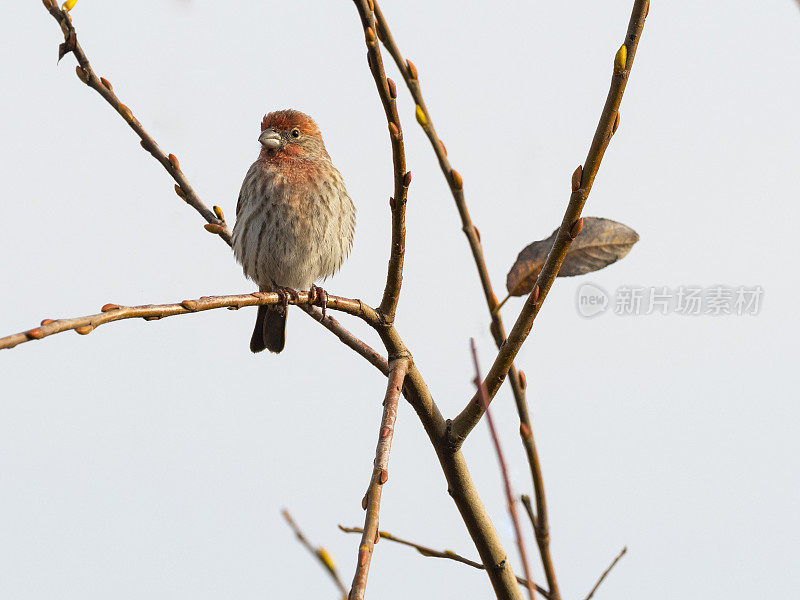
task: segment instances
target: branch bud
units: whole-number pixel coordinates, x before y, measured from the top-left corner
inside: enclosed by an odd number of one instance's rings
[[[381,470],[378,481],[381,485],[385,484],[388,480],[388,471],[384,470]]]
[[[76,4],[78,0],[67,0],[62,4],[61,9],[67,12],[68,12],[72,10]]]
[[[43,319],[40,324],[41,326],[45,326],[55,322],[53,319]]]
[[[396,99],[397,95],[396,86],[393,80],[392,79],[387,77],[386,80],[388,85],[390,96],[392,99]]]
[[[615,56],[614,61],[614,74],[621,74],[624,70],[626,66],[627,56],[627,47],[623,44],[619,49]]]
[[[427,118],[421,106],[416,105],[415,113],[416,119],[423,128],[427,128]]]
[[[571,185],[572,187],[572,191],[576,191],[581,188],[582,178],[582,165],[579,165],[575,170],[572,175]]]
[[[108,90],[113,92],[113,87],[109,81],[103,77],[101,77],[100,80],[101,82]]]
[[[204,225],[204,229],[209,232],[213,234],[219,234],[223,233],[225,229],[222,225],[215,223],[208,223]]]
[[[411,79],[416,80],[418,79],[418,73],[414,63],[409,60],[406,60],[406,64],[408,75],[409,75]]]
[[[168,159],[170,163],[175,170],[180,171],[180,167],[178,159],[173,154],[169,154]]]
[[[35,340],[41,339],[45,336],[40,328],[35,328],[26,332],[27,337],[30,339],[37,339]]]
[[[218,206],[215,205],[212,207],[215,214],[221,221],[225,221],[224,213],[223,213],[222,209]]]
[[[111,311],[120,309],[119,305],[108,303],[110,304],[106,304],[101,308],[101,312],[105,313]]]
[[[376,36],[374,31],[371,27],[367,27],[365,31],[365,35],[366,41],[369,45],[374,45],[376,41]]]
[[[86,326],[82,326],[75,328],[75,330],[78,334],[82,335],[86,335],[90,333],[94,328],[93,326],[89,325],[84,325]]]
[[[524,371],[520,370],[519,369],[518,374],[519,382],[522,389],[525,390],[527,387],[527,380]]]
[[[400,139],[400,131],[396,124],[393,122],[389,122],[389,128],[391,136],[395,139]]]
[[[197,310],[198,306],[198,305],[197,301],[191,300],[185,300],[181,302],[181,305],[186,309],[193,312]]]
[[[331,556],[327,550],[323,547],[319,547],[316,551],[317,556],[330,571],[335,571],[335,564]]]
[[[133,119],[133,116],[131,111],[127,106],[120,102],[118,106],[118,111],[125,119],[129,121]]]
[[[612,128],[612,135],[616,132],[619,126],[620,122],[620,113],[618,110],[616,113],[614,122]]]
[[[569,233],[570,240],[574,240],[580,233],[583,227],[583,218],[580,218],[574,222],[571,227]]]
[[[89,81],[89,77],[88,75],[83,69],[80,65],[76,65],[76,73],[78,77],[83,83],[88,85]]]
[[[444,143],[441,139],[439,139],[439,143],[443,152],[444,156],[447,157],[447,151],[446,147]]]
[[[406,172],[403,179],[403,183],[404,187],[408,188],[409,187],[412,180],[412,178],[411,171],[407,171],[409,172]]]
[[[175,184],[174,187],[176,194],[181,198],[185,200],[186,198],[183,192],[181,187],[177,184]]]
[[[458,190],[463,189],[463,180],[460,174],[453,168],[451,171],[451,176],[454,187]]]

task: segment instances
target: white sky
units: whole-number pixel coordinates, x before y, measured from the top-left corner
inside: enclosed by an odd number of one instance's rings
[[[796,541],[800,537],[796,384],[798,321],[794,226],[799,217],[795,182],[800,154],[800,12],[794,1],[716,2],[654,1],[623,104],[621,120],[584,213],[620,220],[638,231],[642,239],[624,261],[587,278],[558,280],[517,363],[526,371],[549,498],[554,557],[565,598],[581,598],[623,544],[630,550],[596,598],[788,597],[798,589]],[[253,309],[106,325],[85,338],[69,333],[1,353],[0,370],[0,598],[332,598],[337,591],[280,519],[287,506],[313,542],[327,546],[349,582],[359,540],[338,532],[336,524],[361,524],[360,503],[371,469],[384,382],[377,372],[297,310],[290,315],[287,350],[279,356],[249,354]],[[222,206],[232,224],[240,181],[256,154],[259,120],[267,110],[293,106],[315,116],[359,211],[354,251],[340,275],[325,285],[330,292],[379,302],[388,249],[391,164],[385,121],[366,63],[360,23],[351,2],[93,2],[81,0],[73,13],[80,40],[95,66],[167,152],[174,152],[204,202]],[[55,66],[60,29],[37,1],[4,6],[0,159],[5,227],[0,238],[0,334],[29,329],[43,318],[90,314],[106,303],[156,303],[251,290],[227,247],[202,229],[202,219],[175,196],[171,181],[114,111],[76,79],[72,56]],[[425,97],[465,189],[498,294],[517,252],[530,241],[548,236],[561,219],[573,170],[584,158],[608,88],[613,56],[624,36],[632,2],[524,3],[388,0],[382,5],[400,47],[418,65]],[[494,355],[478,281],[450,196],[403,87],[398,85],[413,183],[409,197],[406,278],[397,322],[444,414],[453,416],[471,394],[468,337],[476,337],[485,366]],[[405,404],[400,412],[380,528],[429,545],[477,556],[449,498],[438,465],[415,415]],[[761,285],[763,308],[757,317],[603,316],[588,322],[575,313],[575,291],[584,280],[602,286]],[[488,598],[486,575],[381,542],[374,556],[369,589],[371,598]],[[494,454],[482,424],[465,447],[479,491],[518,567]],[[493,404],[518,492],[531,491],[510,393],[505,387]],[[375,336],[350,318],[340,320],[377,344]],[[522,303],[512,300],[503,311],[509,325]]]

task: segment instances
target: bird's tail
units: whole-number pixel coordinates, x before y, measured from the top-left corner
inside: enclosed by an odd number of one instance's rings
[[[252,352],[256,353],[260,352],[266,348],[274,353],[279,353],[284,349],[285,343],[287,310],[276,307],[259,306],[258,310],[256,323],[250,343],[250,348]]]

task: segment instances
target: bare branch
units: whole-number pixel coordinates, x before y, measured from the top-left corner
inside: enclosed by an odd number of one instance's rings
[[[514,494],[513,494],[509,475],[497,432],[489,408],[489,399],[481,376],[475,341],[471,338],[470,343],[475,372],[474,382],[476,386],[483,405],[492,440],[498,459],[508,505],[508,509],[514,528],[518,547],[525,577],[528,583],[527,587],[530,599],[534,600],[534,587],[528,563],[527,555],[519,521]]]
[[[397,537],[385,531],[379,531],[380,538],[413,548],[422,556],[447,559],[467,565],[480,570],[485,570],[485,566],[478,562],[469,559],[449,550],[442,551],[431,548]],[[356,527],[350,528],[339,525],[339,529],[346,533],[363,533],[363,529]],[[551,597],[549,592],[537,585],[535,585],[537,592],[547,598]],[[527,587],[528,583],[526,579],[516,576],[517,581],[522,585]]]
[[[604,154],[619,122],[619,109],[645,22],[649,0],[635,0],[625,42],[616,53],[610,90],[584,166],[579,166],[572,178],[572,193],[553,246],[534,286],[504,345],[500,349],[485,380],[489,398],[493,398],[513,364],[514,359],[530,331],[541,306],[555,279],[571,242],[580,232],[582,225],[580,214],[587,200]],[[484,411],[479,397],[476,393],[465,408],[453,421],[450,440],[455,444],[461,443],[478,422]]]
[[[586,596],[585,600],[590,600],[593,596],[596,591],[605,579],[610,572],[615,566],[620,559],[625,555],[627,551],[627,547],[623,547],[623,548],[610,565],[602,574],[587,596]]]
[[[387,120],[392,149],[394,173],[394,196],[390,200],[392,219],[392,236],[390,257],[385,288],[379,311],[388,323],[393,322],[402,283],[405,243],[405,210],[408,190],[411,180],[411,172],[406,172],[404,147],[402,130],[396,104],[396,86],[392,80],[386,78],[376,32],[375,18],[371,8],[371,0],[353,0],[361,18],[368,52],[367,56],[369,67],[374,79],[383,105]]]
[[[484,257],[479,232],[472,223],[464,196],[462,178],[450,165],[444,143],[438,137],[433,122],[422,95],[417,68],[413,63],[404,59],[393,37],[380,8],[376,5],[375,9],[379,36],[400,70],[417,107],[417,117],[433,148],[454,200],[462,222],[462,230],[466,235],[475,263],[491,318],[490,330],[498,348],[502,347],[506,340],[505,328],[499,312],[503,302],[499,303],[493,290]],[[511,386],[520,420],[520,431],[530,468],[538,506],[542,516],[542,525],[547,531],[547,511],[543,477],[534,438],[527,404],[525,375],[512,364],[508,372],[508,378]],[[539,545],[546,576],[553,600],[560,600],[560,594],[548,546]]]
[[[552,558],[549,548],[550,537],[546,503],[543,489],[536,494],[538,515],[534,514],[530,497],[526,495],[521,495],[521,500],[532,524],[546,579],[556,585],[558,591]],[[529,452],[529,460],[535,467],[535,472],[540,472],[538,456],[529,431],[520,431],[526,450],[532,449],[532,457]],[[537,489],[537,482],[541,483],[541,477],[534,477],[534,488]]]
[[[347,589],[341,578],[331,557],[325,548],[313,546],[308,540],[293,519],[288,510],[284,509],[281,514],[292,529],[300,542],[322,565],[329,574],[344,598],[347,593]]]
[[[357,564],[348,600],[363,600],[365,593],[368,574],[375,542],[377,541],[380,504],[383,486],[388,481],[388,464],[397,413],[399,399],[409,364],[408,358],[401,358],[391,362],[386,392],[383,404],[383,411],[372,476],[362,504],[366,512],[364,529],[359,547]]]
[[[251,294],[201,297],[195,300],[185,300],[180,303],[128,307],[115,304],[107,304],[102,307],[100,313],[80,317],[63,319],[44,319],[39,327],[0,338],[0,349],[12,348],[22,343],[41,339],[61,332],[73,330],[82,335],[86,335],[102,324],[128,319],[141,318],[148,320],[156,320],[167,317],[223,308],[234,310],[248,306],[273,305],[281,303],[281,296],[274,292],[255,292]],[[373,310],[358,300],[329,295],[326,307],[360,317],[373,326],[378,322],[378,316]],[[307,292],[300,292],[297,299],[290,299],[289,303],[306,304],[319,301]]]
[[[140,143],[166,170],[175,181],[177,194],[207,221],[206,229],[210,232],[219,235],[229,246],[231,243],[231,234],[224,219],[222,211],[217,207],[212,211],[199,199],[181,170],[178,160],[171,154],[167,156],[134,116],[129,107],[120,102],[111,85],[105,78],[98,77],[93,70],[88,59],[77,40],[77,36],[69,12],[59,8],[53,0],[43,0],[46,9],[54,17],[61,27],[65,40],[59,47],[59,60],[71,52],[79,62],[76,71],[81,81],[96,91],[113,107],[140,138]]]

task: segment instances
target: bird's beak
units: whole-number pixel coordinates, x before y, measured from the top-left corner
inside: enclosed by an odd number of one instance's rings
[[[282,144],[282,139],[279,133],[272,128],[268,128],[262,132],[258,139],[259,141],[266,150],[274,150],[279,148]]]

